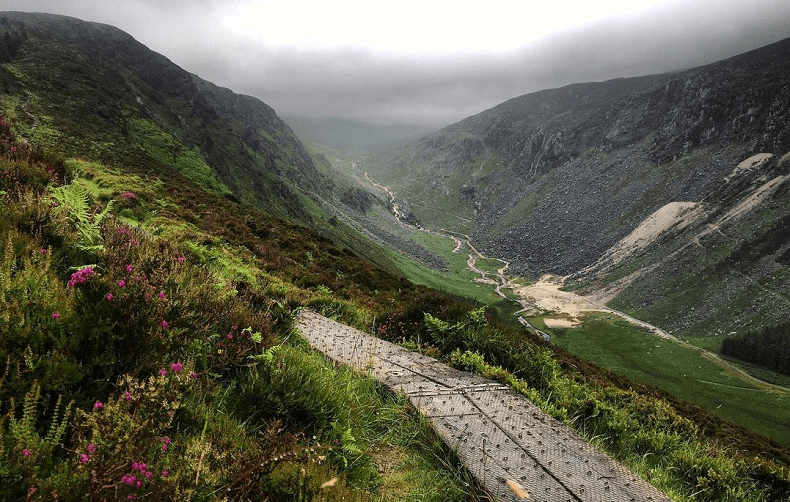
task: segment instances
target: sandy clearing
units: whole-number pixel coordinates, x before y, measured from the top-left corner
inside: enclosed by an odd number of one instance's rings
[[[737,167],[739,169],[750,169],[758,166],[762,164],[772,157],[774,155],[770,153],[759,153],[752,156],[739,163]]]
[[[743,171],[753,169],[760,166],[774,156],[770,153],[758,153],[742,161],[738,165],[730,174],[725,177],[725,183]]]
[[[580,296],[575,293],[561,290],[563,282],[561,277],[550,275],[545,275],[535,283],[526,286],[512,284],[513,290],[523,301],[541,310],[561,313],[573,318],[578,318],[588,312],[601,311],[609,311],[609,309],[598,304],[585,297]]]
[[[581,296],[573,292],[560,290],[563,285],[564,279],[560,277],[551,275],[544,275],[538,282],[525,286],[516,286],[513,290],[521,299],[521,303],[526,310],[530,307],[545,311],[561,314],[571,319],[581,319],[589,312],[604,312],[616,315],[633,324],[644,328],[663,338],[677,340],[672,335],[657,327],[599,303],[594,296]]]

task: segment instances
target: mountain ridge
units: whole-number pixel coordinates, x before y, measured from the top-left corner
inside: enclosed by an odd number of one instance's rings
[[[426,227],[452,229],[469,235],[488,254],[509,261],[513,273],[536,277],[548,272],[568,276],[588,267],[666,204],[683,201],[721,204],[721,211],[738,200],[713,197],[740,163],[759,153],[776,155],[765,168],[780,175],[783,169],[778,161],[790,147],[790,38],[726,60],[681,72],[566,86],[517,97],[397,149],[374,152],[362,166],[394,190]],[[721,253],[746,241],[757,242],[753,229],[733,220],[732,242],[722,243]],[[774,287],[790,287],[785,268],[775,260],[790,247],[790,239],[782,241],[764,269],[782,272]],[[625,301],[629,312],[639,317],[639,305],[655,303],[655,295],[642,292]],[[777,226],[776,205],[757,207],[753,222],[763,217],[766,225]],[[766,170],[744,172],[739,181],[745,188],[757,183]],[[713,291],[725,286],[724,268],[710,265],[719,272],[710,276]],[[753,329],[761,319],[749,306],[738,305],[744,316]],[[773,320],[783,311],[777,306],[763,305],[758,310]],[[697,272],[688,260],[679,272],[690,280]],[[684,309],[700,308],[705,299],[695,297]],[[728,266],[753,268],[749,263],[735,261]],[[723,314],[708,307],[706,317]],[[679,321],[669,328],[679,329],[689,324]],[[659,325],[666,322],[662,313]]]

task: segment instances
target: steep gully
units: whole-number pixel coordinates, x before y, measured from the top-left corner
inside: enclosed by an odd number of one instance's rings
[[[505,274],[510,264],[503,259],[486,257],[471,243],[468,235],[454,232],[446,229],[432,230],[412,225],[406,221],[392,189],[374,180],[365,172],[364,177],[370,184],[386,193],[394,216],[402,225],[450,239],[456,243],[452,253],[460,252],[464,246],[471,251],[468,255],[467,268],[480,277],[474,279],[475,282],[491,285],[500,297],[516,303],[522,308],[514,314],[521,324],[535,332],[545,340],[550,341],[550,335],[532,325],[522,314],[529,312],[555,312],[556,318],[543,318],[548,327],[572,327],[581,323],[580,318],[585,314],[591,312],[603,312],[618,316],[630,323],[663,338],[671,340],[689,349],[698,351],[703,357],[749,384],[763,390],[790,392],[790,388],[768,383],[753,376],[714,353],[681,340],[653,325],[605,305],[593,295],[585,297],[572,292],[562,290],[565,278],[546,274],[533,284],[523,285],[516,283]],[[477,267],[477,260],[490,260],[499,261],[503,266],[497,269],[496,273],[487,272]],[[517,297],[509,296],[502,291],[508,289]]]

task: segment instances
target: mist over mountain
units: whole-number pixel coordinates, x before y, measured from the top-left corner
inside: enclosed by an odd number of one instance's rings
[[[319,119],[303,117],[283,117],[286,121],[302,140],[310,142],[317,142],[331,147],[350,148],[365,147],[416,139],[433,131],[424,127],[408,125],[385,125],[381,126],[359,121],[339,118],[329,118]]]
[[[789,168],[784,156],[790,149],[790,39],[716,63],[677,73],[572,85],[517,97],[409,144],[371,155],[363,166],[389,185],[425,225],[467,233],[488,252],[511,262],[511,268],[534,277],[545,273],[572,274],[591,266],[659,209],[672,202],[697,202],[705,215],[698,224],[715,224],[714,215],[726,212],[774,178],[783,176]],[[770,291],[790,291],[790,278],[781,256],[790,249],[790,238],[782,222],[787,186],[783,181],[764,204],[757,204],[744,220],[727,220],[726,238],[705,258],[689,259],[675,274],[673,285],[646,273],[643,280],[655,284],[626,303],[633,309],[662,304],[661,320],[677,328],[691,324],[708,326],[721,311],[698,290],[681,307],[687,313],[697,309],[693,320],[664,319],[667,304],[682,304],[672,291],[685,291],[710,266],[716,270],[707,277],[712,292],[722,288],[732,293],[718,299],[718,305],[733,303],[734,319],[753,325],[763,322],[762,314],[777,321],[790,307],[741,278],[728,278],[742,270],[760,270],[751,279],[768,282]],[[750,255],[749,264],[725,255],[740,245],[764,248],[766,254]],[[639,264],[620,265],[617,272],[602,273],[596,280],[614,280],[651,264],[644,261]],[[758,169],[737,169],[742,162],[761,152],[774,159]],[[766,226],[773,229],[770,249],[760,246]],[[747,289],[755,302],[731,299]],[[727,321],[720,319],[714,329],[727,329]],[[658,237],[672,240],[669,232]],[[752,261],[765,260],[755,268]],[[740,188],[733,192],[735,178]]]

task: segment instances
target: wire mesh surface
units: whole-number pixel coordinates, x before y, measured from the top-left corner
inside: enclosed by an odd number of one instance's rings
[[[670,501],[668,497],[599,450],[588,444],[562,423],[546,414],[526,398],[491,380],[452,368],[435,360],[382,340],[309,311],[301,311],[297,317],[298,327],[313,346],[333,360],[366,372],[394,390],[404,392],[417,409],[426,416],[441,438],[453,449],[470,472],[499,500],[520,500],[508,484],[516,483],[529,493],[529,501],[550,502],[605,502]]]

